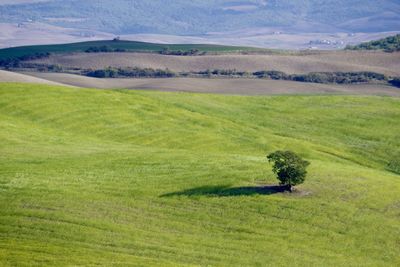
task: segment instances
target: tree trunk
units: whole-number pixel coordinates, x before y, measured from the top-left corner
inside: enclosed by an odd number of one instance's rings
[[[293,192],[292,185],[289,184],[289,185],[284,186],[286,187],[286,191],[289,191],[291,194]]]

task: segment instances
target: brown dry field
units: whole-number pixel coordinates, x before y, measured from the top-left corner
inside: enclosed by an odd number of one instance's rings
[[[109,66],[116,67],[131,67],[169,69],[176,72],[189,71],[201,71],[209,69],[234,69],[242,71],[276,70],[285,72],[289,74],[299,74],[311,72],[338,72],[371,71],[392,76],[400,76],[400,53],[390,53],[371,51],[321,51],[312,53],[305,55],[300,53],[288,55],[281,54],[271,55],[221,55],[199,56],[174,56],[154,54],[132,53],[86,53],[55,55],[45,59],[30,61],[35,63],[58,64],[67,67],[101,69]]]
[[[193,78],[144,79],[100,79],[61,73],[31,73],[17,74],[13,76],[4,71],[0,73],[0,82],[31,82],[35,83],[37,78],[40,81],[48,81],[49,84],[62,84],[76,87],[106,89],[119,88],[143,90],[152,90],[174,92],[186,92],[209,93],[243,95],[274,95],[297,94],[338,94],[361,95],[376,95],[400,97],[400,90],[393,87],[382,85],[333,85],[293,82],[289,81],[279,81],[255,79],[215,79]],[[14,76],[14,80],[9,78]]]

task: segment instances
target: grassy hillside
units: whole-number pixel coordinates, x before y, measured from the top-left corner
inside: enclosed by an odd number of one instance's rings
[[[159,44],[140,42],[119,40],[121,41],[106,40],[104,41],[96,41],[73,43],[68,44],[48,45],[27,46],[2,49],[0,49],[0,60],[5,59],[11,59],[24,56],[45,53],[61,53],[84,52],[90,48],[97,47],[106,47],[115,50],[123,50],[131,52],[160,52],[167,48],[171,51],[182,51],[186,52],[195,49],[201,52],[227,52],[250,51],[259,51],[263,49],[245,47],[229,46],[198,44]]]
[[[88,90],[38,85],[0,84],[0,265],[17,266],[115,265],[120,266],[266,266],[399,266],[400,218],[399,209],[400,177],[395,166],[400,166],[399,137],[400,99],[384,97],[308,96],[253,97],[115,90]],[[308,180],[294,195],[260,192],[259,186],[276,182],[265,158],[266,154],[277,149],[291,149],[299,153],[312,163]]]

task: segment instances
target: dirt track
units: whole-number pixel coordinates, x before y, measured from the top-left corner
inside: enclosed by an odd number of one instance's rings
[[[333,85],[293,82],[287,81],[278,81],[255,79],[218,79],[184,78],[158,79],[98,79],[68,74],[54,73],[27,73],[30,75],[17,74],[13,76],[14,80],[9,78],[13,75],[8,74],[4,76],[4,72],[0,72],[0,82],[4,81],[11,82],[31,82],[40,81],[40,83],[61,84],[72,86],[90,88],[108,89],[117,88],[136,89],[166,91],[177,92],[194,92],[245,95],[272,95],[295,94],[342,94],[365,95],[383,95],[400,97],[400,90],[393,87],[378,85]],[[35,77],[29,76],[34,75]]]

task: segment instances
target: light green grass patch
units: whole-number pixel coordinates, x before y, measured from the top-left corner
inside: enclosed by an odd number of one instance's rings
[[[0,266],[69,266],[73,265],[138,266],[399,266],[400,242],[400,176],[389,170],[388,165],[398,154],[400,125],[400,99],[384,97],[342,96],[287,96],[253,97],[118,90],[95,90],[19,84],[0,84]],[[312,162],[306,184],[299,186],[296,194],[257,194],[256,187],[277,183],[265,156],[276,149],[291,149]]]

